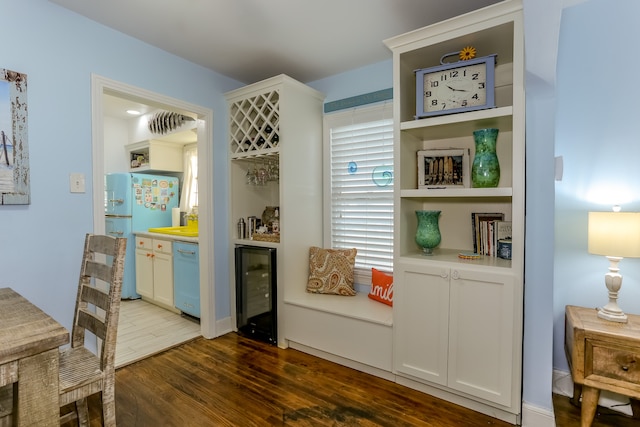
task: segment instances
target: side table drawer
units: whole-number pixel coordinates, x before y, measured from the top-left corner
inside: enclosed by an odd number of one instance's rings
[[[632,348],[592,339],[586,339],[585,370],[585,379],[589,379],[591,375],[607,378],[613,380],[611,383],[618,381],[625,383],[618,385],[633,389],[640,391],[640,350],[637,348]]]

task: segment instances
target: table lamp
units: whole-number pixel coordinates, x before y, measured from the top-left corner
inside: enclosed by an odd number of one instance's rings
[[[605,276],[605,283],[608,290],[609,302],[603,307],[598,310],[598,317],[614,322],[627,323],[627,317],[618,306],[617,301],[622,282],[622,276],[619,272],[618,263],[625,257],[640,258],[640,213],[614,212],[589,212],[588,223],[588,252],[592,254],[603,255],[610,261],[609,271]]]

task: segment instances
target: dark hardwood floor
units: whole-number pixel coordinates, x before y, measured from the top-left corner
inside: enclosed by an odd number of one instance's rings
[[[410,426],[470,426],[493,426],[506,427],[510,424],[384,380],[290,349],[284,350],[231,333],[213,340],[199,338],[116,371],[117,424],[124,427],[165,426],[385,426],[391,427]],[[553,396],[558,427],[579,426],[579,409],[562,400],[563,396]],[[624,427],[639,424],[622,424],[627,420],[617,414],[606,420],[599,414],[595,426],[609,426]],[[95,399],[89,401],[92,426],[100,426],[100,417]]]
[[[569,397],[554,394],[553,399],[556,427],[580,427],[580,408],[571,404]],[[618,411],[598,406],[592,427],[640,427],[640,420],[632,418]]]

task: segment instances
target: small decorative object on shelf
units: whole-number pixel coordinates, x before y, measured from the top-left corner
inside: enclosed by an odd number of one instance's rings
[[[439,66],[420,69],[416,70],[416,119],[433,116],[485,109],[495,108],[495,72],[496,54],[475,59],[476,49],[470,45],[459,51],[448,53],[441,57]],[[461,60],[448,64],[445,59],[452,56],[457,56]]]
[[[496,146],[499,130],[495,128],[477,129],[473,133],[475,144],[475,154],[472,166],[471,177],[473,187],[478,188],[482,188],[497,187],[500,180],[500,167],[498,158],[496,152]]]
[[[435,150],[426,150],[417,152],[418,160],[418,188],[423,189],[440,189],[452,187],[469,187],[469,150],[461,149],[437,149]]]
[[[472,260],[480,259],[481,257],[481,255],[477,253],[467,252],[461,252],[459,253],[458,254],[458,258]]]
[[[441,212],[440,210],[416,210],[416,214],[418,222],[415,238],[416,243],[421,247],[425,255],[433,255],[433,250],[441,243],[441,236],[439,228],[439,219]]]
[[[237,229],[238,239],[244,239],[246,236],[246,224],[244,220],[244,218],[240,218],[237,224]]]
[[[270,232],[273,226],[273,221],[279,218],[279,207],[275,206],[266,206],[263,212],[261,217],[263,226],[266,226]]]
[[[275,210],[274,217],[272,221],[272,232],[274,233],[278,233],[280,232],[279,217],[279,208],[276,208]]]
[[[498,240],[497,255],[499,257],[507,260],[511,260],[512,246],[512,241],[509,239],[500,239],[502,240]]]
[[[275,243],[279,243],[280,241],[280,234],[278,233],[253,233],[251,237],[251,239],[257,241],[261,241]]]

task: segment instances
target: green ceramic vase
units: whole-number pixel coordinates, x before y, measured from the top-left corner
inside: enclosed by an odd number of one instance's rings
[[[476,188],[480,188],[497,187],[500,179],[500,167],[496,151],[496,146],[499,130],[495,128],[477,129],[473,133],[475,144],[475,154],[472,166],[471,176],[472,186]]]
[[[439,228],[439,217],[442,211],[436,210],[416,210],[416,214],[418,222],[415,240],[417,244],[421,247],[425,255],[433,255],[433,249],[439,245],[441,241],[441,236]]]

